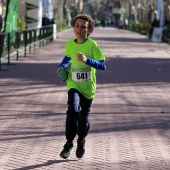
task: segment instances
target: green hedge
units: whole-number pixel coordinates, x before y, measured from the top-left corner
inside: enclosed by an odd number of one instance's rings
[[[150,24],[146,22],[132,22],[130,26],[129,27],[130,30],[141,33],[142,34],[148,34],[150,28]]]

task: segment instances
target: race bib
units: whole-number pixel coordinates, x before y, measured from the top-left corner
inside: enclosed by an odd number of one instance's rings
[[[76,82],[84,82],[91,81],[92,76],[91,69],[90,67],[86,68],[72,68],[72,80]]]

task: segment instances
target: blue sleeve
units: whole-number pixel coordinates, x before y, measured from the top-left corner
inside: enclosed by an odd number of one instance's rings
[[[62,61],[58,67],[58,68],[62,67],[66,67],[70,64],[71,60],[71,58],[70,58],[66,56],[65,56]]]
[[[87,60],[86,64],[97,69],[104,70],[106,69],[106,64],[104,60],[100,61],[97,61],[93,59],[89,58],[87,58]]]

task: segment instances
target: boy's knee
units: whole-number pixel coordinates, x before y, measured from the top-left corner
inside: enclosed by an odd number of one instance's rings
[[[89,123],[88,122],[88,117],[89,113],[85,112],[87,113],[80,112],[78,118],[79,118],[79,122],[83,124]]]

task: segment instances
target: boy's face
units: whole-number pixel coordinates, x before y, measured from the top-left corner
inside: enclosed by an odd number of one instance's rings
[[[87,37],[90,31],[88,27],[88,23],[89,25],[88,21],[81,19],[77,19],[75,23],[74,30],[75,35],[78,41],[79,40],[85,40]]]

